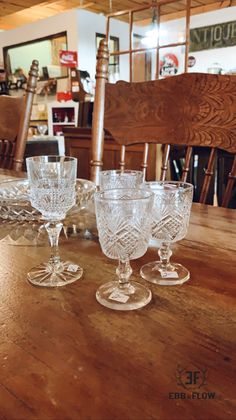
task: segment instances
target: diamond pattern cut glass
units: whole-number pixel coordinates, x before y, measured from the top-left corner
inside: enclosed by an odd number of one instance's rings
[[[28,279],[33,285],[50,287],[61,286],[74,282],[82,276],[83,271],[79,266],[70,261],[63,262],[60,258],[58,250],[58,242],[60,233],[63,226],[61,222],[65,217],[67,212],[76,202],[76,187],[77,159],[69,157],[51,156],[39,156],[26,159],[27,170],[30,189],[30,199],[32,206],[42,213],[42,217],[46,222],[45,227],[48,233],[52,252],[51,257],[48,263],[43,263],[36,267],[31,269],[28,275]]]
[[[95,193],[95,204],[97,224],[100,242],[103,253],[109,258],[118,260],[119,264],[116,270],[118,281],[112,281],[101,286],[96,293],[96,297],[99,303],[112,309],[121,310],[128,310],[141,308],[151,301],[151,291],[144,286],[138,283],[129,281],[132,271],[129,261],[140,257],[144,255],[147,249],[151,233],[151,220],[150,216],[153,200],[153,196],[152,192],[139,189],[126,189],[119,188]]]

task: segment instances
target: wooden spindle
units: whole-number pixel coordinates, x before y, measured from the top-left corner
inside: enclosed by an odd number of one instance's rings
[[[211,150],[207,168],[205,173],[203,185],[201,191],[200,199],[199,202],[201,203],[205,203],[207,198],[208,193],[210,184],[212,178],[216,154],[216,148],[211,148]]]
[[[236,156],[235,154],[232,166],[231,171],[228,176],[228,180],[225,192],[223,198],[222,203],[222,207],[227,207],[229,203],[229,201],[231,197],[232,191],[236,177]]]
[[[168,167],[168,162],[170,150],[170,145],[168,144],[167,143],[164,147],[164,151],[163,156],[161,170],[161,176],[160,180],[163,181],[165,181],[166,177],[166,175]]]
[[[99,175],[102,165],[104,138],[104,118],[105,96],[105,87],[108,80],[108,75],[109,55],[108,44],[107,40],[103,39],[100,43],[97,56],[96,77],[96,86],[94,102],[93,118],[92,131],[92,159],[90,163],[91,165],[91,180],[97,184],[98,186],[99,182]]]
[[[121,148],[120,163],[119,161],[120,170],[124,171],[125,167],[125,157],[126,149],[125,145],[122,145]]]
[[[186,182],[188,174],[189,174],[190,165],[192,154],[192,147],[188,145],[186,153],[185,160],[184,168],[183,168],[181,180],[182,182]]]
[[[146,175],[148,164],[147,164],[149,148],[149,144],[147,143],[144,144],[143,160],[141,166],[143,173],[143,181],[147,180],[146,179]]]
[[[23,158],[25,150],[28,134],[29,124],[32,108],[34,95],[36,91],[37,81],[38,77],[39,63],[37,60],[33,60],[32,64],[30,68],[28,80],[27,81],[25,101],[24,110],[21,115],[18,134],[17,137],[15,155],[13,159],[13,169],[17,171],[21,171],[22,169]]]

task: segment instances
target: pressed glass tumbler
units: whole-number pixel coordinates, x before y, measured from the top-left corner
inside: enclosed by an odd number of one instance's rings
[[[99,182],[100,190],[114,189],[117,188],[139,188],[143,181],[143,175],[142,171],[134,170],[108,170],[106,171],[101,171],[99,177]]]

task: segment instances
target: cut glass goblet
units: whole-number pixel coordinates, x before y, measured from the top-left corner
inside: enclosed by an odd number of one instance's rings
[[[33,285],[52,287],[65,285],[74,282],[82,276],[83,271],[80,266],[70,261],[62,262],[59,255],[58,244],[59,236],[63,225],[61,221],[64,219],[68,210],[73,207],[76,201],[76,186],[77,160],[76,158],[61,156],[38,156],[27,158],[26,161],[30,192],[30,199],[32,206],[42,214],[42,218],[46,221],[45,226],[48,233],[52,252],[51,257],[48,263],[43,263],[36,267],[31,269],[28,275],[28,279]]]
[[[132,271],[129,261],[140,257],[144,255],[147,249],[151,233],[151,220],[150,216],[153,202],[153,196],[152,192],[139,189],[132,189],[118,188],[95,193],[95,207],[99,239],[103,253],[109,258],[118,260],[119,262],[116,272],[119,281],[111,281],[103,285],[97,290],[96,297],[99,303],[109,308],[119,310],[130,310],[140,308],[148,304],[151,299],[151,291],[141,284],[135,282],[129,281]]]
[[[158,253],[161,260],[149,263],[143,266],[140,272],[142,277],[146,280],[159,285],[175,285],[184,283],[190,278],[190,274],[189,270],[180,264],[169,262],[172,252],[170,248],[171,244],[176,242],[184,238],[187,232],[189,222],[193,193],[193,185],[188,183],[167,181],[159,182],[147,182],[142,185],[146,189],[150,189],[154,194],[154,203],[152,211],[152,238],[156,240],[159,249]]]

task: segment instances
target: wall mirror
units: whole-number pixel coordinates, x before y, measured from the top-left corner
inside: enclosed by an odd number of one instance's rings
[[[28,42],[9,46],[3,48],[4,54],[4,63],[8,79],[14,83],[20,80],[23,82],[28,73],[31,64],[33,59],[37,59],[39,62],[39,72],[40,80],[52,79],[66,77],[68,76],[68,71],[66,67],[60,66],[59,55],[59,50],[67,50],[67,32],[62,32],[42,38],[33,40]]]

